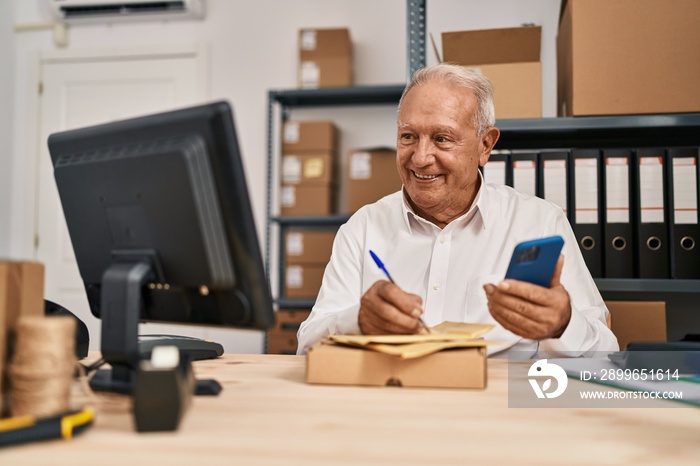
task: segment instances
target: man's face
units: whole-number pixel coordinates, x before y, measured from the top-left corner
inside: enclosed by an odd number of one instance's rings
[[[476,108],[476,99],[472,94],[451,84],[435,80],[415,86],[404,98],[398,117],[397,156],[397,167],[410,201],[417,214],[442,227],[468,210],[479,187],[478,166],[485,164],[498,137],[498,130],[492,128],[479,138],[472,123],[472,117]]]

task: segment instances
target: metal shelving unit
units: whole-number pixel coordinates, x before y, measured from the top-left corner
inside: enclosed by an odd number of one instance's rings
[[[274,179],[273,173],[276,156],[274,152],[274,142],[276,123],[275,112],[278,106],[282,122],[288,119],[292,110],[297,108],[357,106],[362,105],[397,105],[406,84],[395,85],[360,86],[337,88],[272,90],[268,92],[267,126],[267,154],[265,264],[269,277],[275,271],[278,278],[279,290],[284,290],[284,232],[291,227],[318,228],[334,228],[343,224],[350,217],[341,215],[322,217],[283,217],[275,214],[273,205]],[[426,42],[426,0],[406,0],[407,59],[407,75],[408,79],[418,69],[425,66]],[[291,308],[310,308],[313,304],[313,300],[290,299],[280,296],[276,301],[280,307]],[[279,229],[277,248],[280,258],[274,266],[271,262],[272,228],[276,225]]]
[[[496,124],[502,132],[496,149],[602,148],[633,147],[700,146],[700,113],[651,115],[549,118],[500,120]],[[342,88],[271,90],[268,96],[266,264],[268,274],[272,270],[270,261],[271,229],[275,224],[279,229],[279,241],[276,246],[281,257],[275,265],[281,291],[284,277],[284,233],[288,227],[321,228],[335,228],[346,222],[349,217],[344,215],[317,217],[284,217],[273,214],[273,165],[275,160],[274,147],[275,109],[279,107],[282,121],[286,120],[294,108],[335,107],[354,105],[397,105],[405,84],[377,86],[361,86]],[[700,308],[697,313],[690,312],[700,301],[700,280],[596,279],[596,283],[604,298],[618,300],[662,300],[667,302],[669,339],[681,338],[684,328],[700,329]],[[407,76],[411,76],[415,70],[425,65],[425,0],[407,0]],[[311,308],[315,300],[287,299],[281,295],[276,303],[285,308]]]

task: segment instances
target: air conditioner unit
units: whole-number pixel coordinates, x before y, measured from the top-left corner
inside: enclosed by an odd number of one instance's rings
[[[166,20],[199,19],[204,17],[204,0],[180,0],[162,1],[128,0],[45,0],[49,3],[52,12],[57,19],[73,24],[138,20]]]

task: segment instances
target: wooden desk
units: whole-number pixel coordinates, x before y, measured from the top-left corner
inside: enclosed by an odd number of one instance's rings
[[[3,466],[28,465],[168,465],[208,466],[213,464],[242,465],[275,464],[326,465],[393,464],[397,465],[570,464],[590,465],[625,464],[700,464],[700,409],[689,407],[634,409],[516,409],[507,407],[507,368],[504,360],[489,360],[489,387],[484,390],[423,389],[326,386],[307,385],[304,381],[304,357],[267,355],[229,355],[217,360],[199,362],[194,366],[199,377],[215,377],[225,388],[219,397],[195,397],[177,432],[137,434],[133,426],[127,397],[99,395],[96,425],[70,442],[54,441],[0,449],[0,462]]]

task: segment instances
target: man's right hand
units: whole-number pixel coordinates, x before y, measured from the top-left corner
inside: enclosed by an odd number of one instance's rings
[[[381,280],[374,283],[365,293],[362,297],[358,317],[358,324],[363,334],[370,335],[395,334],[416,334],[422,329],[419,318],[422,314],[422,300],[418,295],[407,293],[391,282],[385,280]]]

